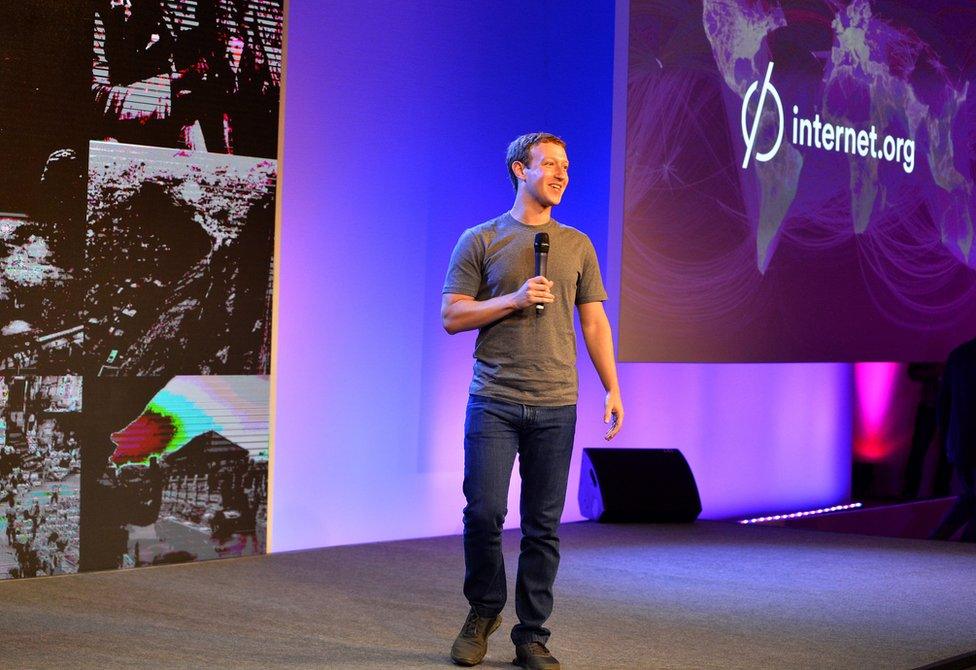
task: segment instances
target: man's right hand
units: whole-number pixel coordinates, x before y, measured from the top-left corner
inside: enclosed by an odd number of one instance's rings
[[[445,331],[451,334],[477,329],[506,317],[516,311],[520,311],[535,305],[552,303],[556,298],[551,292],[554,283],[541,276],[537,276],[526,281],[517,291],[485,300],[477,300],[470,295],[449,293],[443,293],[441,315]]]
[[[555,297],[551,292],[554,283],[542,276],[536,276],[526,281],[515,293],[515,305],[518,310],[524,309],[531,306],[539,304],[548,304],[554,302]]]

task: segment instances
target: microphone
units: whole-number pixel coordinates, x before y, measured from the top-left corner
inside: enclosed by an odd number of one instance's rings
[[[541,232],[536,234],[534,241],[535,259],[535,276],[545,276],[547,273],[547,259],[550,246],[548,233]],[[536,311],[537,315],[542,313],[544,309],[544,305],[540,304],[536,304]]]

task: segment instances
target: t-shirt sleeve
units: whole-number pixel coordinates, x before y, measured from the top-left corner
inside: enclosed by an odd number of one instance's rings
[[[608,297],[603,284],[596,253],[591,241],[586,237],[583,247],[581,271],[578,280],[575,304],[579,305],[591,302],[599,302],[606,301]]]
[[[484,246],[481,240],[470,228],[461,235],[453,251],[442,291],[443,294],[452,293],[477,297],[483,278],[483,270]]]

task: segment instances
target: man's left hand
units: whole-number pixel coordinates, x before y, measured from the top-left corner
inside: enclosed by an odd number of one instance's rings
[[[623,424],[624,412],[619,391],[612,391],[607,393],[605,401],[604,423],[610,423],[610,428],[605,434],[604,439],[608,441],[613,439],[620,430]]]

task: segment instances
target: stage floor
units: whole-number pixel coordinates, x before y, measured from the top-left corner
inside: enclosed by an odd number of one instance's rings
[[[976,546],[701,522],[685,526],[606,526],[589,523],[565,524],[550,647],[567,668],[777,669],[907,669],[976,650]],[[4,668],[451,668],[448,651],[468,608],[459,594],[463,568],[460,537],[448,537],[342,547],[176,566],[0,582],[0,665]],[[516,617],[510,601],[502,628],[492,637],[484,668],[508,668],[514,654],[507,634]],[[506,531],[505,544],[511,593],[518,536]]]

